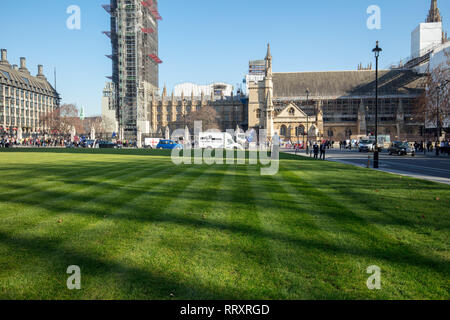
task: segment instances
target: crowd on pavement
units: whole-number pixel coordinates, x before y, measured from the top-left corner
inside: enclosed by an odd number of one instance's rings
[[[426,142],[420,141],[422,142],[415,142],[414,145],[416,152],[433,152],[433,150],[437,150],[441,149],[444,152],[448,153],[450,146],[450,142],[447,138],[447,140],[439,142],[437,141],[433,143],[433,142],[429,140]]]
[[[87,143],[87,138],[81,138],[77,137],[72,142],[70,138],[56,137],[28,137],[19,139],[15,136],[4,135],[0,137],[0,148],[25,147],[34,147],[38,148],[43,147],[60,147],[81,148],[85,148],[92,145]],[[136,141],[128,140],[114,142],[120,147],[129,148],[136,148],[137,146]]]
[[[8,148],[16,146],[41,147],[61,147],[65,146],[66,141],[62,138],[47,138],[47,139],[43,137],[39,138],[26,138],[18,139],[14,137],[6,136],[0,137],[0,148]]]

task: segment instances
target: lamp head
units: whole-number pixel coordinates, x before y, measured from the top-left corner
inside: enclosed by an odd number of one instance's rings
[[[379,46],[379,41],[376,41],[376,46],[372,51],[374,52],[376,57],[378,57],[380,53],[382,50]]]

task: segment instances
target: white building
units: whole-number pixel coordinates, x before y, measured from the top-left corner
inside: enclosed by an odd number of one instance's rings
[[[414,70],[419,73],[424,73],[431,72],[439,66],[446,66],[448,58],[447,55],[450,55],[450,44],[443,29],[442,19],[437,4],[437,0],[432,0],[429,13],[425,23],[420,23],[418,27],[411,33],[411,55],[409,63],[413,62]]]
[[[427,52],[427,50],[430,50],[442,44],[442,33],[443,29],[442,26],[442,22],[437,22],[433,23],[420,23],[418,27],[412,32],[411,37],[411,58],[413,59],[421,56]]]
[[[114,86],[112,82],[106,82],[105,87],[103,91],[102,102],[102,119],[104,128],[107,133],[112,133],[114,132],[118,134],[118,123],[116,115],[116,110],[114,102],[115,101],[114,96]]]
[[[206,96],[210,96],[214,93],[214,97],[219,98],[223,96],[226,97],[231,97],[234,88],[232,85],[224,83],[215,83],[207,85],[200,85],[192,83],[183,83],[175,86],[173,91],[175,96],[189,96],[193,93],[194,96],[198,97],[203,94]]]

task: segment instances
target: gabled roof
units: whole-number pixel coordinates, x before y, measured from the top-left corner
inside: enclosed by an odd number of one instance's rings
[[[320,96],[332,98],[358,96],[373,96],[375,91],[375,71],[364,70],[366,71],[342,71],[320,72],[280,73],[273,73],[274,93],[274,99],[283,98],[306,97],[306,90],[309,89],[311,98]],[[423,91],[422,85],[425,78],[410,70],[381,70],[379,73],[379,95],[420,95]]]
[[[276,117],[281,118],[287,117],[292,118],[299,118],[297,117],[305,118],[307,117],[306,113],[293,103],[290,103],[277,114]],[[294,115],[292,115],[288,112],[293,108],[295,112]]]
[[[31,75],[27,72],[22,72],[18,70],[14,70],[11,66],[7,65],[0,65],[0,83],[26,88],[32,91],[40,91],[43,93],[56,96],[57,94],[56,90],[52,86],[46,79],[42,79]]]

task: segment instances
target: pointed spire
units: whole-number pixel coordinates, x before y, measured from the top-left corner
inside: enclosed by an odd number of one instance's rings
[[[191,100],[193,103],[194,99],[194,92],[192,89],[191,94]]]
[[[442,19],[438,8],[437,1],[438,0],[432,0],[431,2],[431,6],[429,12],[426,22],[429,23],[442,22]]]
[[[267,53],[266,56],[266,60],[269,59],[271,59],[272,58],[271,53],[270,43],[268,43]]]
[[[167,95],[167,89],[166,84],[164,84],[163,95],[165,98]]]
[[[270,43],[268,43],[268,47],[266,56],[265,61],[266,59],[266,74],[265,72],[266,77],[270,78],[272,75],[272,58],[270,46]]]

